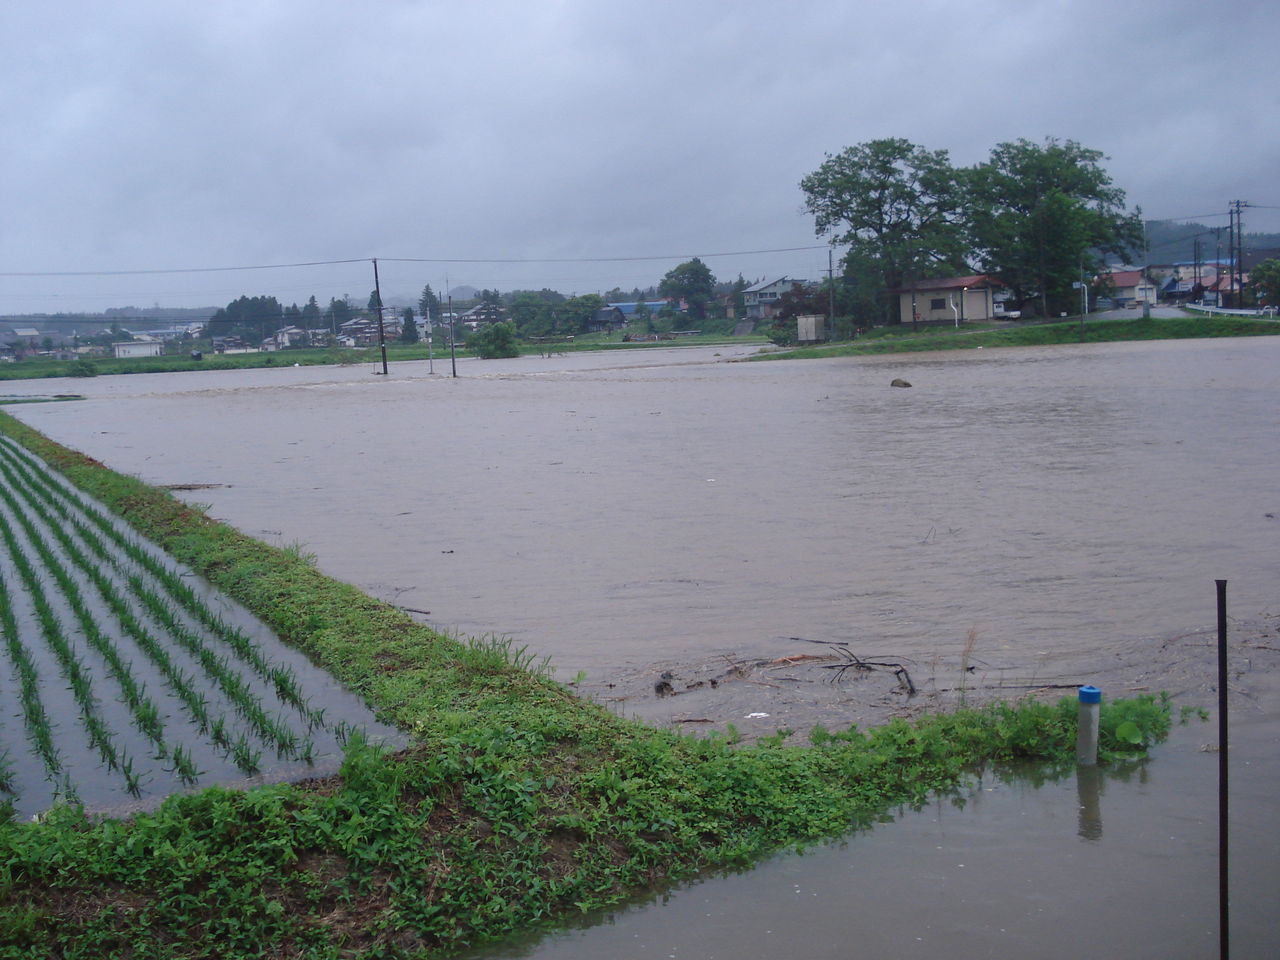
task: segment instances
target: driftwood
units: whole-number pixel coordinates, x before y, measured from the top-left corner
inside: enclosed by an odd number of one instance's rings
[[[895,660],[861,658],[850,650],[846,642],[817,640],[790,636],[791,641],[813,643],[831,647],[834,652],[827,654],[797,654],[736,661],[724,656],[728,669],[715,676],[686,683],[682,689],[678,689],[675,682],[681,679],[670,670],[663,671],[653,685],[654,694],[660,698],[677,696],[707,687],[714,689],[724,682],[738,681],[780,690],[780,683],[750,676],[756,671],[775,671],[800,666],[810,666],[833,671],[828,680],[834,683],[845,679],[849,672],[868,673],[877,670],[891,670],[908,697],[918,692],[905,663]],[[777,680],[789,680],[795,682],[815,682],[793,677],[778,677]]]
[[[849,649],[846,643],[838,641],[825,641],[794,637],[790,639],[833,647],[843,659],[840,663],[823,665],[822,669],[833,670],[832,682],[840,682],[850,670],[860,673],[868,673],[878,668],[891,669],[898,680],[909,696],[915,695],[917,691],[906,665],[898,661],[874,660],[860,658]]]

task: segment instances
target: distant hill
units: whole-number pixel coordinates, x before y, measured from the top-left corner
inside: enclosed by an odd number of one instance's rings
[[[1147,226],[1148,258],[1150,263],[1157,264],[1191,261],[1195,259],[1194,242],[1197,237],[1201,240],[1201,260],[1218,259],[1220,242],[1221,246],[1221,258],[1225,260],[1229,255],[1229,242],[1226,225],[1213,227],[1194,222],[1164,221],[1150,221]],[[1243,238],[1245,253],[1243,262],[1247,265],[1251,259],[1250,252],[1280,247],[1280,233],[1252,233],[1246,232]],[[1131,262],[1138,263],[1141,257],[1140,251],[1137,259]]]

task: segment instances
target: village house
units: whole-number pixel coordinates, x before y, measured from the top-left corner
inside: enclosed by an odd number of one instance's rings
[[[902,323],[922,322],[931,323],[975,321],[983,321],[997,318],[1001,313],[997,310],[996,291],[1004,286],[988,275],[983,274],[958,277],[917,281],[910,287],[899,289],[900,319]]]
[[[627,318],[617,305],[607,305],[606,307],[596,310],[586,324],[586,332],[611,332],[627,326]]]
[[[771,319],[777,313],[777,303],[783,294],[787,293],[797,284],[803,287],[811,286],[810,281],[783,276],[775,280],[758,283],[742,291],[746,318],[753,320]]]
[[[1157,294],[1156,284],[1147,278],[1142,269],[1127,269],[1104,274],[1101,279],[1108,280],[1113,291],[1112,298],[1117,307],[1136,306],[1144,302],[1155,305]]]
[[[339,344],[345,346],[367,346],[378,345],[380,341],[379,323],[375,318],[359,317],[345,322],[339,326],[337,338]],[[390,320],[384,320],[382,324],[382,338],[386,341],[396,340],[402,333],[402,321],[398,318]]]

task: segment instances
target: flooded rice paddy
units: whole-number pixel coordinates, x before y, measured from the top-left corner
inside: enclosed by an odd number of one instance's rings
[[[1244,907],[1276,894],[1276,766],[1280,713],[1273,695],[1280,603],[1280,341],[1269,339],[1095,345],[798,362],[730,363],[749,348],[687,349],[459,363],[455,380],[445,364],[397,363],[386,378],[365,367],[281,369],[100,378],[73,384],[86,401],[8,408],[46,435],[154,484],[201,488],[179,493],[253,536],[314,551],[322,569],[447,630],[506,634],[554,662],[559,677],[618,710],[688,730],[731,722],[747,736],[869,722],[933,707],[1097,683],[1108,697],[1168,688],[1182,704],[1213,704],[1214,579],[1230,580],[1233,694],[1256,758],[1237,813],[1254,833],[1237,863]],[[624,913],[602,937],[548,956],[826,956],[862,941],[869,956],[1065,956],[1081,931],[1127,944],[1112,956],[1201,956],[1215,917],[1211,840],[1213,755],[1199,752],[1206,727],[1183,730],[1144,771],[1102,782],[1102,836],[1077,836],[1077,810],[1088,801],[1071,778],[1034,791],[1022,781],[986,781],[962,812],[944,803],[825,851],[679,892],[686,918]],[[818,655],[896,664],[910,672],[910,689],[893,668],[847,673],[836,683]],[[1255,945],[1277,932],[1254,919]],[[624,953],[628,941],[643,940],[651,952]]]
[[[373,722],[368,710],[320,671],[286,649],[255,620],[124,526],[12,441],[0,437],[0,663],[4,663],[4,710],[0,717],[0,796],[12,799],[18,815],[35,815],[57,800],[81,802],[92,812],[136,810],[176,791],[221,782],[249,783],[306,776],[334,768],[351,733],[387,739],[394,732]]]
[[[1280,569],[1280,344],[1271,339],[1093,345],[805,362],[726,363],[749,349],[705,348],[459,362],[456,380],[446,364],[398,363],[385,378],[366,366],[143,375],[75,381],[86,401],[9,408],[52,437],[150,483],[207,487],[179,493],[253,536],[315,552],[321,568],[446,630],[505,634],[552,660],[562,680],[582,675],[584,692],[660,724],[732,719],[745,734],[867,720],[985,690],[1014,697],[1044,684],[1094,682],[1109,692],[1193,686],[1213,619],[1214,578],[1229,578],[1233,616],[1245,623],[1275,610]],[[741,664],[819,653],[814,641],[845,644],[855,656],[905,664],[919,695],[910,701],[892,670],[833,685],[813,671],[785,678],[758,671],[729,687],[694,686]],[[654,685],[665,671],[677,696],[657,698]],[[915,386],[889,389],[895,376]]]

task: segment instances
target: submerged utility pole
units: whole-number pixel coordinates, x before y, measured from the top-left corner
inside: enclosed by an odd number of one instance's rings
[[[379,340],[383,376],[388,374],[387,356],[383,316],[383,306],[380,293],[377,259],[373,257],[372,262],[375,281],[375,298],[377,313]]]
[[[453,378],[457,378],[455,332],[455,319],[452,304],[452,300],[451,291],[448,294],[448,308],[450,335],[450,349],[452,372]]]

